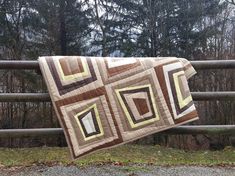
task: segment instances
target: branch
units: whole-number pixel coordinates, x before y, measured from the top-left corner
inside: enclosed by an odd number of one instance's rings
[[[231,3],[229,4],[235,5],[235,0],[226,0],[226,2]]]

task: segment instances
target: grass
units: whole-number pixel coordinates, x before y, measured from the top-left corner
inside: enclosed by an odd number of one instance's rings
[[[61,148],[55,147],[51,148],[47,147],[41,148],[30,148],[16,149],[0,148],[0,166],[5,167],[22,166],[41,165],[39,164],[52,165],[58,164],[65,165],[70,165],[85,166],[92,165],[109,164],[122,165],[125,167],[123,169],[129,170],[136,169],[128,166],[131,164],[146,164],[166,166],[171,165],[198,165],[209,166],[222,165],[220,166],[228,165],[235,166],[235,148],[228,147],[223,150],[219,151],[185,151],[177,149],[168,148],[157,146],[129,145],[124,145],[119,147],[111,149],[100,151],[81,158],[74,161],[70,159],[68,148]],[[138,169],[142,169],[141,167]]]

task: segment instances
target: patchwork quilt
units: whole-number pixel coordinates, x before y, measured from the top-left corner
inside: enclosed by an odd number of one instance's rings
[[[126,58],[96,57],[72,56],[48,56],[39,58],[39,63],[41,71],[46,82],[53,105],[65,135],[73,159],[101,149],[108,148],[132,141],[157,132],[162,131],[198,119],[198,116],[190,92],[187,80],[196,73],[190,62],[183,58],[167,57],[150,57],[138,58],[134,57]]]

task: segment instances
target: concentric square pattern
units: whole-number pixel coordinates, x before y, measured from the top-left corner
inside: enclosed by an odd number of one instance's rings
[[[58,56],[53,57],[41,57],[39,60],[41,70],[46,81],[51,98],[61,125],[63,128],[73,159],[104,148],[108,148],[135,140],[147,135],[151,134],[197,119],[197,114],[189,89],[187,82],[187,78],[195,73],[189,62],[175,58],[96,58],[72,56],[68,57]]]

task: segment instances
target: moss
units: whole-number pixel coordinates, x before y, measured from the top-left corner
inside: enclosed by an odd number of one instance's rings
[[[68,148],[61,148],[55,147],[51,148],[47,147],[43,148],[32,148],[14,149],[0,148],[0,166],[29,166],[35,164],[39,165],[40,164],[54,165],[54,164],[83,166],[105,164],[110,163],[119,165],[140,164],[147,164],[167,166],[168,165],[204,165],[208,166],[219,165],[235,165],[235,149],[231,147],[228,147],[223,150],[219,151],[186,151],[175,149],[162,147],[158,146],[124,145],[119,147],[107,150],[99,151],[95,153],[81,158],[74,161],[71,160]]]

